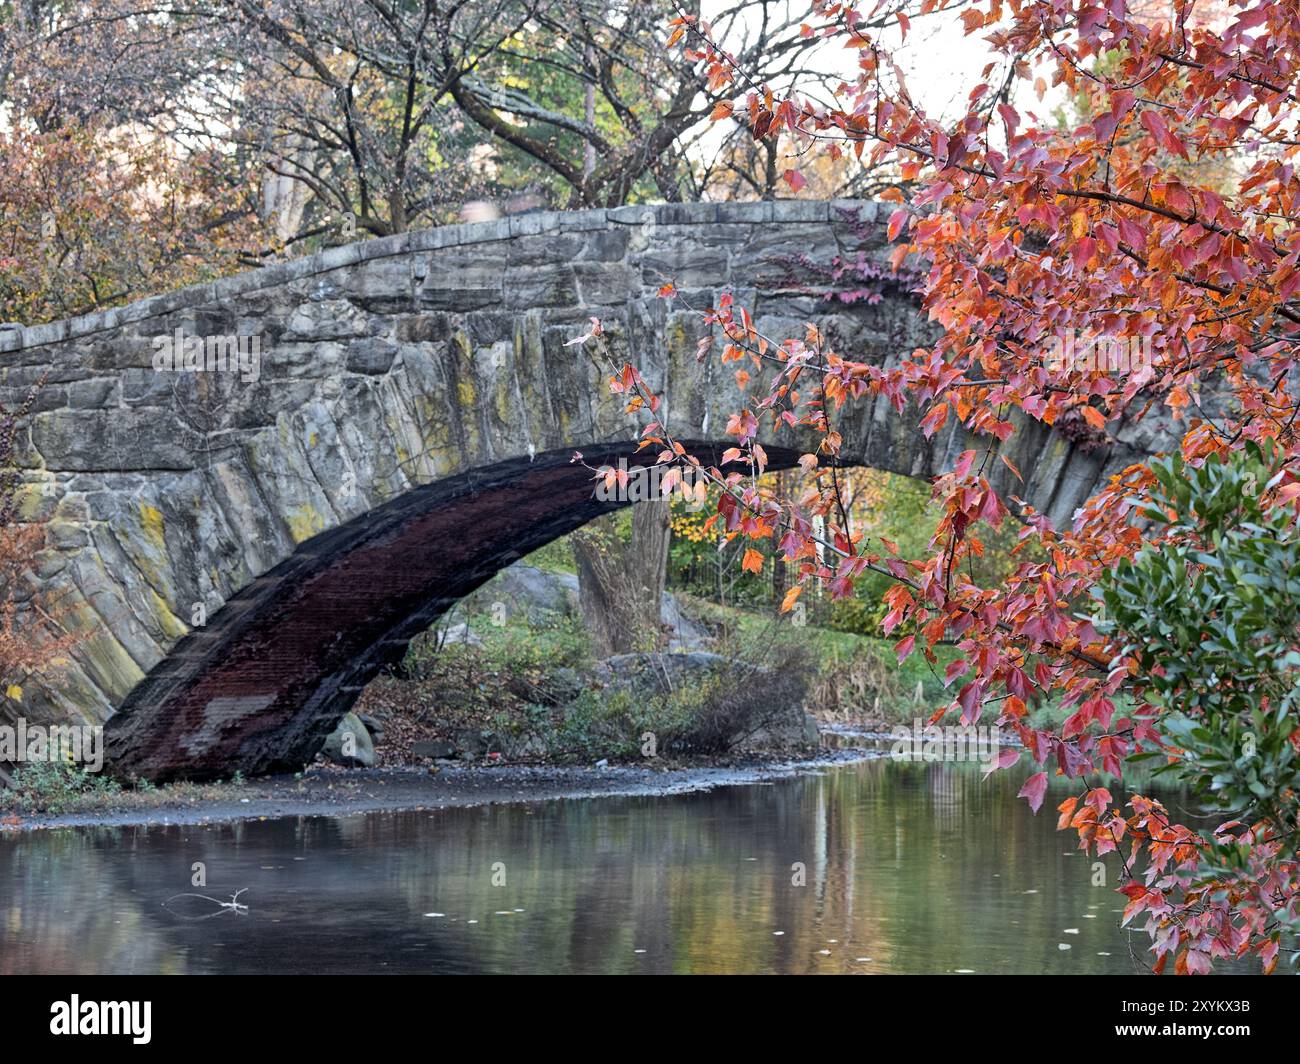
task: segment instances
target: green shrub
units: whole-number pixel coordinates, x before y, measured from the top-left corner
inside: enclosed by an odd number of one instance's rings
[[[1295,796],[1300,789],[1300,752],[1293,741],[1300,704],[1300,540],[1290,506],[1267,506],[1267,495],[1283,478],[1282,463],[1275,449],[1250,442],[1227,462],[1212,454],[1200,468],[1187,467],[1179,456],[1151,463],[1157,480],[1153,502],[1142,514],[1164,530],[1168,540],[1119,565],[1099,583],[1097,628],[1122,642],[1120,653],[1137,660],[1140,695],[1161,712],[1156,723],[1165,740],[1182,754],[1155,771],[1189,784],[1213,811],[1248,822],[1267,821],[1286,852],[1295,855],[1300,838]],[[1242,857],[1236,845],[1226,845],[1207,857],[1230,867]]]
[[[644,702],[625,690],[585,690],[565,706],[549,743],[553,752],[562,756],[630,758],[638,754],[646,719],[655,715]]]
[[[20,765],[14,774],[13,793],[17,807],[29,812],[60,813],[85,796],[106,796],[120,791],[120,784],[108,776],[87,772],[78,765],[61,762],[33,762]]]

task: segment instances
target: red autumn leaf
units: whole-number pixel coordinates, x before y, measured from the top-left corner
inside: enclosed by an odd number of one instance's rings
[[[902,230],[908,219],[908,215],[906,211],[900,208],[891,213],[888,223],[887,230],[887,237],[890,242],[895,241]]]
[[[1096,251],[1096,242],[1094,238],[1085,236],[1074,242],[1071,251],[1071,257],[1076,270],[1083,270]]]
[[[1086,405],[1082,409],[1083,416],[1090,426],[1101,431],[1106,428],[1107,420],[1103,412],[1099,409],[1090,405]]]
[[[983,774],[986,777],[996,771],[1004,770],[1015,765],[1021,758],[1023,751],[1016,747],[1005,747],[1000,750],[995,758],[987,766]]]
[[[938,404],[922,419],[920,425],[923,435],[927,438],[931,437],[943,426],[947,419],[949,410],[947,404]]]
[[[1047,776],[1045,772],[1039,772],[1030,776],[1019,791],[1017,797],[1027,798],[1032,811],[1036,814],[1043,802],[1047,787]]]

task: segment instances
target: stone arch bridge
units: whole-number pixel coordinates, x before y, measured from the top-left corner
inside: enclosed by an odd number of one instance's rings
[[[308,762],[367,682],[442,612],[506,564],[613,507],[594,498],[590,474],[569,461],[577,449],[595,464],[633,453],[637,428],[607,391],[604,371],[584,348],[565,344],[599,316],[616,358],[633,361],[666,399],[666,423],[677,437],[716,447],[738,398],[731,370],[694,358],[702,308],[727,287],[769,334],[798,335],[814,319],[847,351],[885,364],[912,350],[925,330],[914,296],[887,289],[879,303],[843,303],[791,277],[791,260],[885,255],[874,203],[679,204],[525,215],[365,241],[68,321],[0,332],[0,400],[12,409],[42,379],[20,452],[25,480],[23,516],[49,518],[37,579],[78,639],[56,681],[25,699],[25,712],[64,720],[107,721],[108,753],[116,773],[159,780],[295,769]],[[1087,452],[1036,426],[1017,433],[1008,448],[1027,485],[1004,484],[1061,521],[1110,473],[1134,457],[1128,444]],[[922,478],[941,472],[967,444],[956,428],[925,441],[910,410],[900,418],[884,402],[845,409],[840,428],[848,461]],[[230,339],[228,371],[189,372],[166,361],[186,354],[185,337]],[[796,459],[788,440],[767,444],[776,468]],[[680,295],[668,303],[656,291],[671,278]]]

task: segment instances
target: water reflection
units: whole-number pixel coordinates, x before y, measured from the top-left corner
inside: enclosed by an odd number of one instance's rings
[[[784,781],[680,797],[582,800],[345,818],[303,818],[216,826],[59,831],[0,837],[0,973],[39,972],[837,972],[1132,972],[1127,934],[1117,928],[1116,864],[1106,866],[1112,887],[1094,887],[1092,859],[1077,854],[1046,812],[1035,819],[1014,796],[1021,780],[1007,772],[982,782],[977,766],[872,761]],[[243,887],[249,914],[185,921],[161,904],[177,892],[196,891],[224,900]],[[193,862],[206,864],[207,887],[191,886]],[[1133,949],[1142,956],[1146,936],[1135,936]]]

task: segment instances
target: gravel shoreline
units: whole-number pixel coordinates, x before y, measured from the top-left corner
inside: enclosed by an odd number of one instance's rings
[[[200,797],[169,799],[167,792],[121,792],[101,808],[60,813],[26,813],[0,806],[0,833],[64,828],[191,825],[302,816],[348,816],[374,813],[620,796],[669,796],[788,778],[825,768],[886,756],[887,750],[848,749],[824,751],[804,759],[751,757],[714,765],[656,768],[633,765],[588,766],[446,765],[434,773],[422,768],[352,769],[316,768],[297,776],[276,776],[204,787]]]

